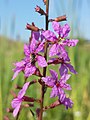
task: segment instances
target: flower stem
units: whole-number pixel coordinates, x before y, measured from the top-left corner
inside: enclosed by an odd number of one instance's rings
[[[42,84],[41,91],[41,100],[40,111],[39,115],[38,120],[42,120],[43,112],[43,106],[44,100],[45,88],[45,84]],[[47,13],[46,18],[46,30],[48,30],[48,20],[49,6],[49,0],[47,0],[46,7],[46,15]],[[44,52],[44,56],[47,62],[47,43],[46,41]],[[45,78],[46,74],[46,71],[47,67],[44,67],[43,70],[43,75]]]

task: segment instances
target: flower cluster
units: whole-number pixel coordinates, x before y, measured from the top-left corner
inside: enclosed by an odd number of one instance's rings
[[[37,61],[38,65],[38,66],[42,67],[46,67],[47,65],[47,63],[44,57],[40,54],[38,53],[41,52],[42,52],[44,48],[44,42],[43,41],[39,41],[39,35],[41,35],[37,32],[35,33],[33,33],[31,43],[29,44],[25,44],[24,47],[24,51],[25,57],[22,61],[18,62],[17,61],[14,65],[17,67],[14,69],[12,70],[14,70],[14,74],[12,80],[15,79],[19,72],[23,71],[26,78],[27,77],[28,77],[35,73],[38,69],[37,68],[35,64],[36,64]]]
[[[72,40],[68,38],[67,38],[69,31],[70,33],[70,28],[68,24],[65,24],[62,28],[59,23],[54,21],[53,23],[52,21],[52,26],[54,30],[57,34],[56,36],[55,33],[49,30],[47,30],[42,34],[44,37],[50,44],[49,46],[50,46],[49,54],[50,60],[49,58],[48,64],[60,64],[60,66],[59,70],[61,77],[59,81],[58,79],[58,75],[54,70],[50,70],[51,78],[50,76],[44,77],[42,77],[42,79],[45,83],[47,86],[52,88],[52,91],[50,97],[54,97],[58,96],[59,101],[66,106],[66,108],[70,107],[71,109],[73,102],[68,98],[67,98],[63,89],[70,90],[71,90],[71,88],[69,84],[66,84],[66,82],[70,77],[72,75],[68,74],[68,70],[71,70],[69,71],[75,74],[77,73],[74,69],[72,65],[70,63],[70,59],[68,55],[68,53],[65,48],[66,46],[71,47],[75,47],[78,42],[78,40],[76,39],[72,39]],[[56,56],[58,57],[55,57]]]
[[[50,97],[58,97],[59,102],[65,106],[66,106],[66,109],[68,109],[68,107],[72,108],[73,103],[70,98],[69,99],[65,93],[64,89],[67,90],[71,90],[71,86],[65,82],[69,79],[71,75],[67,73],[69,69],[72,73],[76,74],[77,73],[74,69],[70,62],[70,59],[66,50],[66,46],[69,47],[75,47],[78,42],[78,40],[72,39],[67,38],[69,31],[70,33],[70,28],[68,24],[66,24],[63,26],[61,26],[58,22],[54,21],[53,20],[52,25],[53,28],[56,33],[56,36],[55,33],[49,30],[45,30],[32,32],[32,36],[29,44],[25,44],[24,46],[24,50],[25,58],[19,62],[14,63],[15,67],[13,70],[14,70],[14,74],[12,79],[15,79],[18,74],[22,71],[23,72],[25,77],[27,78],[31,76],[32,75],[37,75],[40,77],[41,83],[39,82],[42,86],[43,82],[48,89],[48,87],[52,88],[51,94]],[[14,108],[13,114],[15,117],[18,113],[22,102],[25,101],[25,97],[24,97],[26,90],[27,90],[30,83],[31,82],[26,82],[23,87],[18,94],[17,98],[13,99],[12,104],[13,109]],[[42,68],[54,64],[52,65],[59,64],[60,64],[59,70],[60,74],[60,78],[59,80],[57,72],[51,69],[50,68],[50,72],[51,76],[43,76],[40,71],[40,67]],[[48,43],[47,47],[49,48],[49,57],[47,62],[45,58],[43,55],[46,43]],[[29,102],[32,102],[32,100],[30,101],[29,99]]]

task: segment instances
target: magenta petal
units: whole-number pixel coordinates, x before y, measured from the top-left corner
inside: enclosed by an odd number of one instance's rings
[[[65,63],[65,64],[69,69],[72,73],[77,74],[77,73],[74,69],[72,65],[68,63]]]
[[[25,61],[23,59],[22,61],[14,63],[15,66],[18,67],[22,67],[25,63]]]
[[[63,77],[63,75],[68,73],[68,71],[67,67],[63,64],[62,63],[59,69],[61,77],[62,75]]]
[[[72,89],[70,85],[68,84],[63,84],[63,88],[67,90],[71,90]]]
[[[14,63],[14,65],[17,67],[13,69],[14,73],[13,77],[12,78],[13,81],[17,76],[24,68],[25,61],[23,59],[22,61]]]
[[[57,41],[57,38],[55,34],[53,34],[55,33],[49,30],[47,30],[42,33],[42,34],[45,38],[47,40],[52,42]]]
[[[17,69],[14,73],[14,74],[12,78],[12,80],[14,80],[22,70],[22,68]]]
[[[72,76],[69,74],[64,74],[62,77],[61,75],[60,82],[65,83],[66,83],[66,81]]]
[[[30,83],[31,82],[28,82],[24,84],[23,88],[19,91],[18,96],[18,98],[22,98],[25,94],[28,87]]]
[[[38,41],[40,36],[40,33],[38,32],[33,31],[32,34],[32,38],[33,38]]]
[[[46,76],[48,77],[42,77],[42,79],[45,83],[47,85],[51,87],[55,86],[54,85],[54,81],[55,82],[52,78],[53,77]]]
[[[61,37],[65,38],[66,36],[67,38],[69,31],[70,33],[70,26],[67,24],[65,24],[62,28]]]
[[[60,52],[59,50],[60,54],[59,52],[58,55],[61,59],[62,58],[67,61],[70,61],[70,59],[68,55],[68,53],[65,49],[64,46],[60,45],[59,44],[59,48]]]
[[[46,67],[47,65],[47,63],[44,57],[43,56],[39,56],[38,54],[37,59],[38,65],[41,67]]]
[[[56,33],[60,34],[61,27],[59,23],[54,21],[53,23],[52,21],[52,26],[55,32],[58,32]]]
[[[78,42],[78,40],[77,39],[73,39],[69,41],[71,42],[69,46],[76,46]]]
[[[30,53],[32,53],[36,50],[37,44],[37,42],[33,37],[30,44]]]
[[[19,103],[17,107],[13,110],[13,116],[16,117],[20,109],[21,103]]]
[[[41,42],[36,50],[36,54],[37,53],[42,51],[44,47],[44,43],[42,42]]]
[[[63,41],[63,45],[70,47],[73,47],[77,45],[78,41],[76,38],[76,40],[72,39],[74,40],[65,39],[67,40]]]
[[[54,87],[52,89],[50,97],[54,97],[58,96],[58,89],[55,84]]]
[[[24,44],[24,52],[25,56],[30,56],[30,50],[29,45]]]
[[[21,101],[22,103],[22,99],[21,99],[16,98],[12,100],[11,104],[12,108],[16,108],[20,103]]]
[[[65,98],[66,96],[63,90],[64,89],[59,88],[58,91],[59,89],[59,94],[58,94],[60,102],[62,102]]]
[[[53,45],[50,49],[49,53],[49,57],[53,56],[58,54],[59,46],[57,43]]]
[[[25,76],[28,77],[32,75],[32,73],[33,75],[36,70],[36,67],[30,64],[26,64],[28,65],[25,67]]]
[[[71,99],[67,98],[66,97],[62,103],[63,104],[66,106],[66,109],[71,108],[72,108],[73,103]]]
[[[56,71],[50,69],[50,74],[51,74],[53,79],[56,81],[57,81],[58,77],[58,75]]]

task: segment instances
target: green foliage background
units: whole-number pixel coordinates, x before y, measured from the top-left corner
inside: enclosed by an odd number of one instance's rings
[[[88,42],[83,42],[81,38],[78,46],[77,46],[73,48],[69,48],[69,54],[71,59],[71,63],[75,66],[75,68],[78,73],[77,75],[72,75],[71,79],[68,81],[71,85],[72,86],[72,90],[71,92],[67,92],[73,101],[74,103],[73,109],[65,110],[64,106],[59,106],[51,110],[46,111],[44,114],[44,120],[90,120],[90,43]],[[17,60],[19,61],[20,59],[24,57],[23,52],[23,43],[19,42],[21,41],[15,42],[17,41],[7,40],[6,38],[2,37],[0,37],[0,120],[3,120],[5,115],[10,117],[10,120],[14,120],[14,119],[11,113],[7,113],[6,110],[10,105],[11,101],[13,98],[10,92],[12,90],[14,90],[17,94],[18,90],[15,90],[14,86],[17,84],[22,85],[24,81],[24,77],[22,73],[20,73],[18,77],[13,81],[11,81],[11,80],[13,73],[12,71],[13,65],[11,64]],[[30,108],[29,110],[28,108],[22,110],[21,113],[19,117],[20,120],[34,120],[34,119],[30,111],[30,109],[33,111],[36,108]],[[39,93],[40,87],[39,85],[33,85],[27,92],[27,94],[30,94],[30,96],[34,96],[36,99],[39,95],[40,97],[40,91]],[[51,103],[56,99],[52,99],[48,96],[50,96],[50,90],[51,92],[50,88],[45,95],[45,99],[44,104],[46,105]],[[31,79],[35,79],[34,75],[33,77],[28,79],[29,82]],[[58,66],[55,67],[51,67],[56,70]],[[34,105],[37,106],[37,104]]]

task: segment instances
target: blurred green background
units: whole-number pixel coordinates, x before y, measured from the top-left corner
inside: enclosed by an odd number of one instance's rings
[[[90,120],[90,42],[90,38],[87,33],[85,36],[85,28],[83,29],[83,20],[86,24],[88,18],[90,21],[90,16],[87,17],[89,18],[84,17],[84,19],[81,15],[85,16],[88,13],[84,14],[86,13],[83,14],[83,10],[85,7],[83,7],[83,1],[87,4],[87,10],[88,12],[90,8],[90,3],[88,0],[81,0],[75,0],[77,1],[72,0],[68,1],[69,7],[68,5],[66,6],[65,0],[57,0],[56,4],[54,0],[54,4],[51,10],[53,9],[55,10],[55,14],[54,15],[51,11],[50,16],[58,16],[60,12],[60,14],[67,13],[66,16],[68,13],[68,17],[70,16],[69,22],[71,26],[71,29],[70,38],[77,38],[79,39],[79,43],[76,47],[68,49],[69,54],[71,59],[71,63],[73,64],[75,68],[78,73],[77,75],[72,75],[71,79],[69,81],[72,87],[72,91],[67,93],[71,98],[73,100],[74,104],[73,108],[68,110],[65,110],[64,106],[59,106],[51,110],[46,111],[44,114],[44,120]],[[11,113],[6,113],[6,108],[10,107],[11,101],[13,97],[12,96],[10,92],[12,90],[13,90],[17,93],[19,91],[14,89],[15,84],[17,84],[22,85],[24,81],[24,77],[22,73],[20,73],[18,77],[13,81],[11,81],[12,76],[13,74],[12,70],[13,66],[12,63],[16,61],[20,61],[24,56],[23,51],[23,44],[29,40],[25,40],[29,37],[29,32],[26,38],[25,36],[22,40],[23,32],[28,32],[26,31],[22,31],[20,28],[21,32],[21,34],[16,35],[14,32],[18,30],[15,30],[15,25],[17,24],[13,21],[17,19],[11,19],[10,26],[12,27],[7,26],[6,23],[3,23],[6,26],[2,25],[2,21],[0,23],[0,30],[4,29],[3,32],[0,32],[0,120],[6,119],[3,117],[7,116],[11,119],[9,120],[14,120],[14,119]],[[19,118],[21,120],[34,120],[31,113],[29,109],[28,108],[22,110],[20,115]],[[40,85],[33,85],[26,93],[31,95],[29,96],[33,96],[37,98],[41,94],[38,94],[40,89]],[[47,92],[45,96],[45,100],[44,104],[46,105],[51,103],[56,99],[50,99],[50,90],[47,90]],[[36,18],[33,18],[37,25],[41,25],[42,24],[38,22]],[[9,5],[11,1],[7,0],[6,0],[4,5]],[[11,31],[11,32],[9,36],[7,35],[8,29],[8,27]],[[30,1],[34,4],[38,3],[38,1]],[[29,77],[28,81],[35,78],[34,76],[30,78]],[[58,7],[58,3],[60,3],[60,8]],[[1,14],[0,19],[1,21],[2,19],[2,15]],[[35,108],[31,108],[31,110],[35,110]],[[72,9],[71,13],[68,12]],[[88,22],[88,27],[90,26]],[[82,26],[80,28],[79,24],[80,25]],[[17,17],[17,13],[15,16]],[[90,33],[89,34],[90,31],[88,31],[89,35]],[[42,1],[43,0],[39,1],[42,2]],[[29,9],[31,8],[26,8]],[[19,21],[18,24],[19,26]],[[24,39],[24,43],[23,40],[23,39]]]

